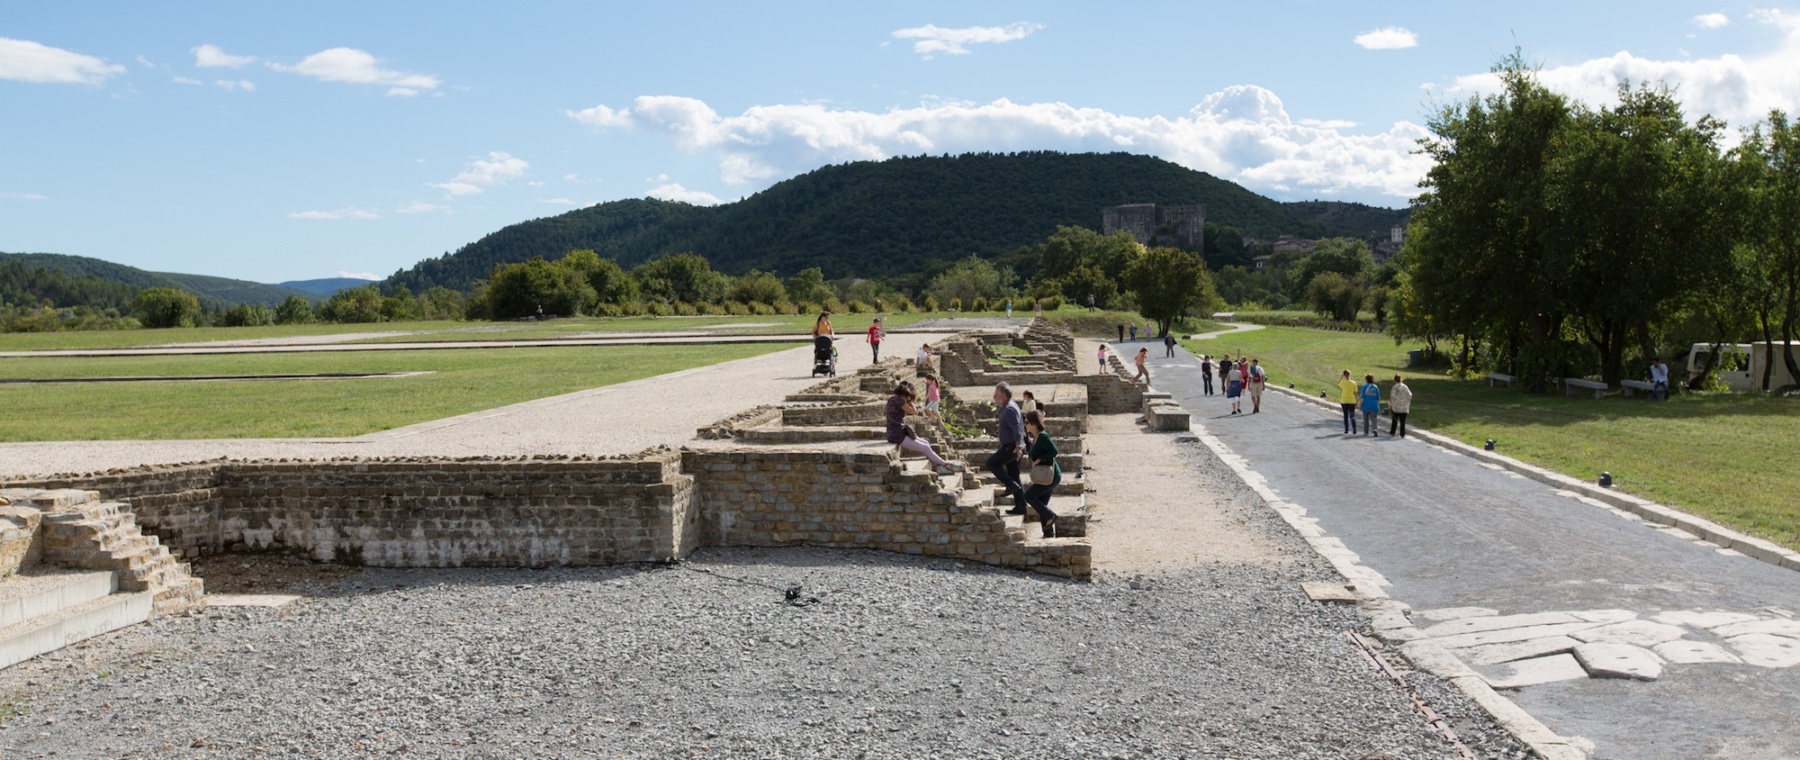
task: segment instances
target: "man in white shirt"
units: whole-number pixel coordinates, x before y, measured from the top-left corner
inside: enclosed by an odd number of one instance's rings
[[[1666,401],[1669,395],[1668,374],[1668,368],[1658,356],[1653,361],[1650,371],[1652,386],[1652,399]]]

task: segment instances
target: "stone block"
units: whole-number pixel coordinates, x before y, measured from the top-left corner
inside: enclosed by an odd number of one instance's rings
[[[1598,642],[1581,644],[1574,649],[1573,655],[1590,676],[1597,678],[1627,678],[1646,681],[1658,679],[1662,673],[1664,660],[1648,649],[1630,644]]]

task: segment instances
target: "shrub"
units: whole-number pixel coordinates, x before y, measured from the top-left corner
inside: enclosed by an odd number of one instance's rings
[[[672,316],[675,312],[675,308],[666,302],[659,301],[655,301],[647,304],[647,310],[650,315],[655,316]]]
[[[969,311],[974,312],[984,312],[990,310],[990,305],[987,299],[981,296],[977,296],[972,300]]]
[[[760,316],[766,316],[776,314],[775,308],[769,304],[758,301],[748,304],[751,313]]]
[[[729,315],[736,316],[744,316],[750,314],[750,309],[745,303],[738,301],[727,301],[724,305],[726,311]]]
[[[784,300],[776,302],[773,306],[775,313],[781,315],[794,315],[800,313],[800,307],[792,302]]]
[[[1063,306],[1063,298],[1060,296],[1050,296],[1040,299],[1040,303],[1045,311],[1057,311]]]
[[[859,300],[853,300],[848,304],[848,308],[851,313],[871,313],[875,309],[869,304]]]
[[[960,311],[962,307],[962,299],[954,297],[949,300],[948,309],[952,311]]]
[[[680,316],[696,316],[698,312],[694,305],[684,301],[678,301],[674,304],[673,311],[674,314]]]
[[[923,303],[925,312],[936,312],[940,310],[940,305],[938,300],[935,295],[929,294],[925,296]]]

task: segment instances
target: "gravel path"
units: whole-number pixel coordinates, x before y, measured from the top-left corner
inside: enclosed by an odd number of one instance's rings
[[[7,757],[263,756],[352,757],[402,753],[414,757],[1049,757],[1359,758],[1374,751],[1414,760],[1457,757],[1451,746],[1428,728],[1400,689],[1375,671],[1341,635],[1368,623],[1357,609],[1310,602],[1297,584],[1332,573],[1206,453],[1189,444],[1183,454],[1226,498],[1219,507],[1270,546],[1279,559],[1255,564],[1216,562],[1144,577],[1102,571],[1091,585],[957,562],[870,552],[811,549],[708,549],[681,566],[540,570],[332,570],[299,602],[282,609],[214,609],[203,616],[165,619],[105,636],[0,672],[0,752]],[[1440,681],[1414,675],[1410,683],[1482,758],[1523,758],[1524,750]],[[783,590],[799,585],[800,606],[785,603]]]
[[[810,375],[812,350],[810,346],[567,394],[348,439],[251,439],[158,441],[43,442],[0,444],[0,476],[85,472],[146,464],[200,461],[226,457],[244,459],[292,457],[505,456],[548,454],[610,455],[635,452],[657,445],[678,446],[692,439],[698,428],[759,404],[773,403],[816,382]],[[869,364],[869,351],[853,339],[842,340],[839,370],[844,375]],[[896,347],[940,340],[944,335],[908,335]]]

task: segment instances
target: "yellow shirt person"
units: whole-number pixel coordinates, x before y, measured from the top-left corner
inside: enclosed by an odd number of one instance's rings
[[[1359,385],[1351,379],[1347,373],[1339,380],[1338,386],[1341,390],[1340,404],[1355,404],[1358,400],[1358,395]]]

